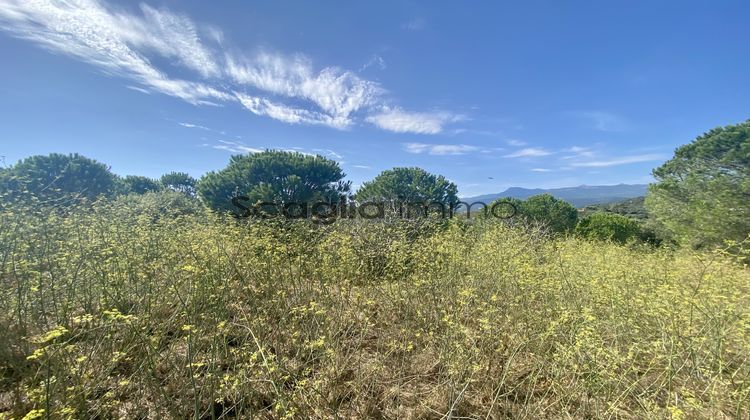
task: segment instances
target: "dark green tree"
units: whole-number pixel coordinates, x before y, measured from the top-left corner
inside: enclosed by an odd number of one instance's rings
[[[356,200],[360,202],[373,201],[391,201],[419,203],[432,202],[447,204],[458,202],[456,185],[440,175],[432,174],[418,167],[401,167],[384,171],[372,180],[364,183],[356,194]]]
[[[39,155],[26,158],[0,172],[0,197],[7,199],[15,199],[34,198],[44,203],[55,204],[61,204],[93,199],[101,195],[108,195],[114,193],[116,177],[106,165],[77,154],[60,154],[54,153],[49,155]]]
[[[195,178],[184,172],[171,172],[163,175],[160,179],[162,186],[172,191],[180,192],[189,196],[195,196],[196,192],[196,186],[197,182]]]
[[[589,239],[606,240],[623,243],[640,238],[642,233],[639,223],[634,219],[614,213],[597,212],[579,221],[575,229],[576,234]]]
[[[295,152],[267,150],[260,153],[231,156],[229,165],[222,170],[209,172],[198,181],[197,191],[202,200],[210,207],[217,210],[238,210],[231,202],[233,197],[246,196],[250,200],[244,201],[251,205],[261,202],[271,202],[283,205],[289,203],[337,202],[340,196],[349,193],[351,183],[342,181],[345,175],[337,162],[320,156],[313,156]]]
[[[516,220],[523,216],[522,213],[524,201],[513,197],[502,197],[488,204],[486,210],[481,214],[485,217],[492,218],[499,218],[505,220]]]
[[[125,189],[124,193],[142,194],[159,191],[163,188],[159,181],[143,176],[131,175],[127,175],[122,181]]]
[[[726,240],[740,241],[746,239],[750,233],[750,120],[740,124],[714,129],[693,141],[676,149],[674,157],[653,171],[656,182],[650,185],[646,203],[649,213],[673,232],[681,244],[698,248],[720,245]]]
[[[567,232],[575,228],[578,218],[578,210],[566,201],[556,198],[549,194],[540,194],[529,198],[521,202],[518,209],[520,215],[532,221],[544,224],[553,231],[559,233]]]

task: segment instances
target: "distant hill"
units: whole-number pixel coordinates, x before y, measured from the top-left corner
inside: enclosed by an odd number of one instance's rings
[[[525,199],[535,195],[547,193],[557,198],[567,201],[577,208],[583,207],[595,204],[600,204],[616,202],[631,198],[645,196],[647,191],[647,184],[619,184],[617,185],[611,185],[591,186],[583,185],[575,187],[570,187],[550,189],[530,189],[518,187],[509,188],[501,193],[489,194],[471,197],[465,197],[460,200],[471,203],[479,201],[487,204],[499,198],[508,197],[520,199]]]

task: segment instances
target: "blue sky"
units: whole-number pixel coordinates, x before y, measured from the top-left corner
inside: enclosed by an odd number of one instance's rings
[[[115,173],[157,176],[175,169],[197,175],[224,167],[231,154],[274,148],[321,154],[338,160],[355,186],[394,166],[419,166],[455,181],[462,196],[498,192],[510,186],[540,187],[649,182],[651,169],[670,157],[674,149],[715,126],[737,123],[750,118],[750,4],[746,1],[555,1],[417,2],[409,1],[331,2],[219,2],[166,0],[150,2],[0,0],[0,153],[9,164],[33,154],[78,152],[109,164]]]

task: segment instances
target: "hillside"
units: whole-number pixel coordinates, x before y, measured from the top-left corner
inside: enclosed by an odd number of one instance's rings
[[[645,195],[647,191],[647,184],[619,184],[617,185],[607,185],[593,186],[583,185],[575,187],[570,187],[551,189],[544,189],[536,188],[532,189],[517,187],[513,187],[499,193],[462,198],[463,201],[470,202],[480,202],[489,203],[499,198],[508,197],[520,199],[525,199],[535,195],[547,193],[555,197],[569,202],[576,207],[584,207],[590,205],[616,202]]]
[[[599,211],[614,213],[638,219],[646,220],[648,217],[644,202],[646,197],[638,197],[611,203],[595,204],[587,206],[582,209],[583,214],[587,214]]]

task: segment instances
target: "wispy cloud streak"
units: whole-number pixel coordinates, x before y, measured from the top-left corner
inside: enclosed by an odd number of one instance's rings
[[[0,28],[13,36],[31,41],[56,53],[67,55],[92,64],[108,74],[129,79],[129,88],[145,93],[157,92],[178,98],[195,105],[220,105],[224,103],[239,103],[251,113],[291,124],[313,124],[345,130],[362,121],[367,121],[382,129],[400,133],[436,134],[441,132],[446,124],[457,120],[458,116],[445,112],[406,112],[392,106],[387,91],[375,82],[364,79],[353,72],[333,66],[316,69],[309,58],[301,54],[287,55],[266,50],[249,54],[225,48],[227,41],[219,28],[197,24],[187,16],[167,9],[143,5],[135,12],[112,6],[97,0],[46,1],[42,0],[0,0]],[[169,73],[179,69],[182,78],[171,77]]]
[[[404,150],[410,153],[417,154],[426,153],[430,155],[459,155],[467,153],[480,151],[480,147],[462,144],[436,144],[414,143],[404,143]]]
[[[310,60],[301,55],[289,57],[263,52],[252,59],[235,57],[227,55],[227,72],[235,82],[279,95],[306,100],[316,105],[321,111],[318,116],[302,116],[297,120],[287,122],[299,122],[322,123],[337,128],[346,128],[352,124],[351,115],[361,109],[379,102],[379,98],[383,91],[376,83],[361,79],[351,72],[332,67],[328,67],[317,73],[313,69]],[[298,110],[292,114],[301,114]]]
[[[541,148],[530,147],[532,148],[525,148],[509,154],[504,155],[503,157],[508,158],[520,158],[539,157],[548,156],[554,153],[548,150]]]
[[[366,121],[382,129],[400,133],[436,134],[442,132],[445,125],[451,122],[460,121],[462,116],[442,111],[434,112],[408,112],[398,108],[386,108],[381,112],[367,117]]]
[[[243,143],[238,141],[218,140],[218,144],[212,146],[212,148],[219,150],[223,150],[228,151],[234,153],[246,154],[247,153],[258,153],[263,152],[263,149],[250,147]]]
[[[176,47],[167,51],[166,45],[170,42],[170,37],[178,37],[189,32],[189,28],[181,27],[179,22],[184,24],[186,19],[148,8],[143,9],[151,16],[139,17],[122,13],[111,12],[94,0],[72,0],[65,2],[51,2],[39,0],[1,0],[0,5],[0,27],[15,36],[35,42],[53,51],[73,56],[102,68],[105,72],[132,79],[153,90],[182,99],[193,104],[212,104],[214,100],[232,100],[232,96],[203,83],[170,78],[163,72],[154,67],[147,57],[135,48],[142,47],[146,50],[154,49],[171,56],[177,56],[180,61],[195,64],[185,53],[176,53]],[[147,27],[157,31],[165,36],[161,41],[147,41],[147,33],[140,32]]]
[[[642,155],[637,155],[625,156],[613,159],[582,162],[576,162],[569,165],[573,167],[606,167],[622,165],[645,162],[657,161],[665,158],[665,156],[660,154],[644,154]]]

